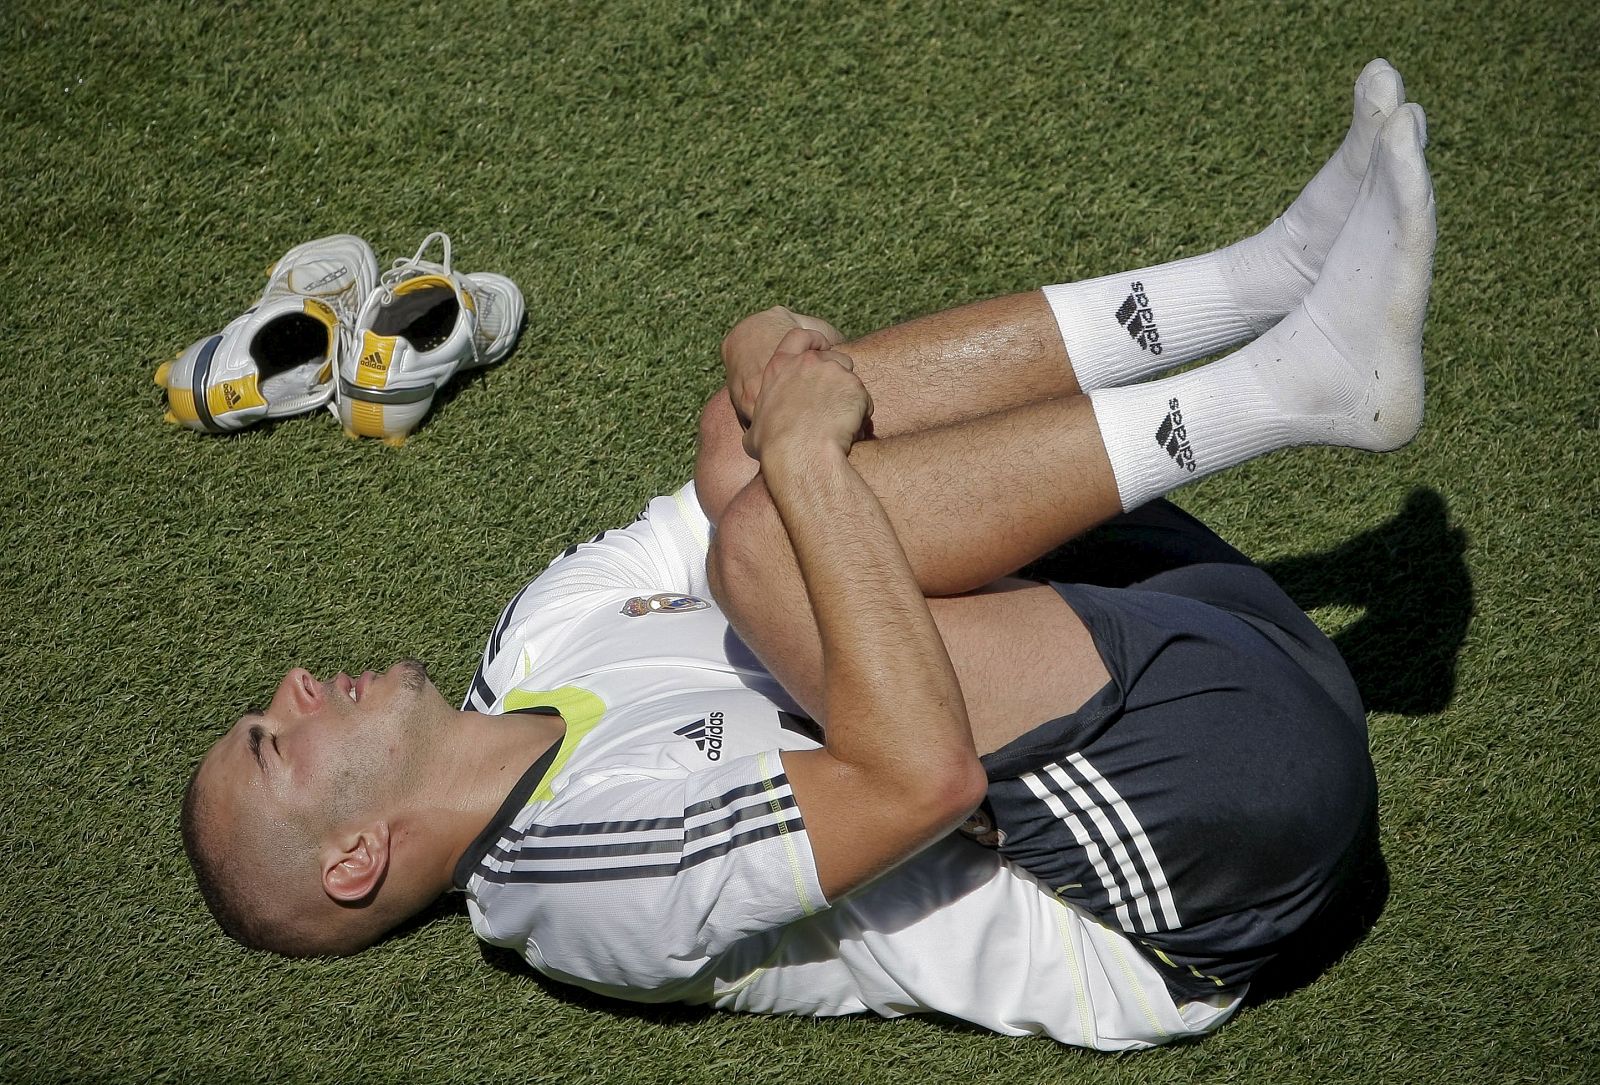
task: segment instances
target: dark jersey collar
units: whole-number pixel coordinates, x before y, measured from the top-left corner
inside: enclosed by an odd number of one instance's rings
[[[504,830],[523,807],[549,771],[562,745],[559,740],[552,743],[519,779],[490,821],[472,842],[460,858],[453,871],[452,881],[455,888],[464,891],[473,872],[498,840]],[[517,710],[508,714],[561,715],[555,707],[537,706]]]

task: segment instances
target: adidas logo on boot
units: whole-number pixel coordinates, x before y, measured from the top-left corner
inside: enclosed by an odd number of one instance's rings
[[[344,353],[339,368],[334,408],[346,433],[352,437],[376,437],[393,446],[401,445],[428,412],[438,389],[461,370],[494,364],[511,352],[520,331],[524,310],[522,294],[508,278],[490,273],[461,274],[453,269],[449,235],[436,232],[427,236],[413,258],[397,260],[361,308],[351,331],[351,348]],[[437,241],[442,249],[443,263],[424,260],[423,255]]]
[[[332,398],[340,345],[360,306],[378,284],[377,261],[366,241],[352,235],[332,235],[291,248],[269,271],[268,283],[256,304],[218,333],[199,340],[157,369],[154,381],[167,392],[166,421],[206,433],[234,432],[266,419],[290,416],[320,408]]]

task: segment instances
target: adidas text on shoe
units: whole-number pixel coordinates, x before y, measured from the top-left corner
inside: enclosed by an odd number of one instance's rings
[[[200,432],[219,433],[240,430],[264,419],[284,417],[320,408],[332,398],[341,342],[360,305],[378,284],[376,259],[366,241],[351,235],[334,235],[296,246],[270,268],[266,287],[256,304],[218,333],[199,340],[156,370],[155,382],[167,392],[166,420]]]
[[[511,352],[520,331],[524,310],[522,294],[508,278],[490,273],[464,274],[453,269],[450,237],[438,232],[428,235],[412,258],[397,260],[363,304],[351,331],[351,347],[341,358],[333,408],[348,436],[376,438],[400,446],[426,415],[438,390],[460,370],[495,364]],[[443,263],[424,260],[423,255],[437,241],[442,249]]]

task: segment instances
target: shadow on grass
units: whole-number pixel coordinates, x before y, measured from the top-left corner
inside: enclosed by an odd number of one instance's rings
[[[1363,607],[1364,615],[1331,637],[1347,663],[1369,710],[1415,715],[1441,712],[1452,700],[1456,684],[1456,660],[1474,613],[1473,587],[1465,560],[1466,532],[1449,524],[1447,504],[1437,491],[1419,488],[1410,494],[1398,515],[1332,549],[1264,564],[1263,568],[1303,610],[1338,604]]]
[[[1436,490],[1421,488],[1413,490],[1396,516],[1332,549],[1264,564],[1263,569],[1306,611],[1333,604],[1364,608],[1361,617],[1332,636],[1370,710],[1416,715],[1440,712],[1449,705],[1456,687],[1456,662],[1474,612],[1473,584],[1465,561],[1466,533],[1450,523],[1446,501]],[[1318,917],[1291,937],[1276,959],[1253,979],[1246,1006],[1269,1002],[1304,987],[1352,951],[1375,926],[1387,902],[1390,882],[1375,814],[1353,852],[1342,887]]]

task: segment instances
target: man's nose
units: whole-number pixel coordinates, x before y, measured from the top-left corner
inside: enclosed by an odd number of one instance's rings
[[[322,700],[321,684],[304,668],[297,667],[288,671],[279,687],[278,696],[285,702],[286,706],[301,714],[312,712],[321,706]]]

